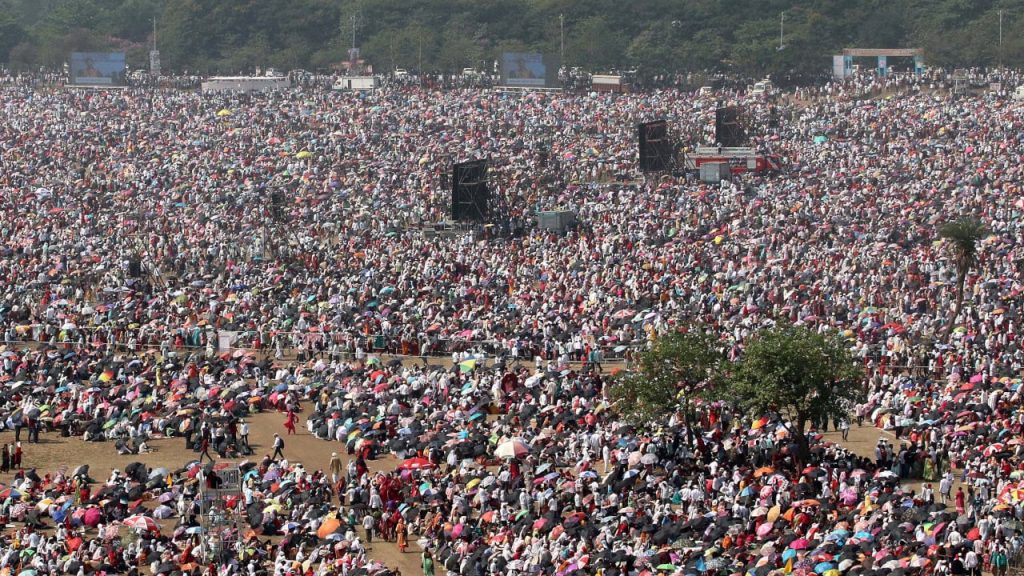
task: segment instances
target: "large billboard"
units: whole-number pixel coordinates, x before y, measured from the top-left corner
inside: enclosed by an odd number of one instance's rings
[[[125,54],[121,52],[72,52],[71,57],[71,79],[73,84],[80,85],[108,85],[121,86],[125,85]]]
[[[558,77],[558,59],[539,53],[503,53],[501,59],[501,77],[503,85],[513,87],[533,87],[538,88],[559,86]]]

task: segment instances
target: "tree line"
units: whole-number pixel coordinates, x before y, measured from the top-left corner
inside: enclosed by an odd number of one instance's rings
[[[402,68],[432,72],[453,72],[469,67],[490,69],[497,56],[506,51],[536,51],[564,55],[564,64],[594,71],[634,69],[643,76],[706,70],[749,76],[819,75],[831,69],[830,56],[845,47],[922,47],[928,64],[943,66],[1020,66],[1024,61],[1024,0],[729,0],[636,0],[629,2],[606,0],[171,0],[0,0],[0,60],[15,70],[61,67],[72,50],[124,50],[132,68],[145,68],[155,20],[164,69],[204,74],[249,71],[258,66],[285,69],[329,70],[345,59],[354,42],[378,72]],[[912,65],[895,58],[891,65]],[[1000,19],[1003,27],[1002,42],[998,42]]]

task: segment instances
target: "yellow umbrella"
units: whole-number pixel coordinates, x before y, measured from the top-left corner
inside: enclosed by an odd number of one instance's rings
[[[215,114],[219,117],[224,117],[229,116],[232,114],[231,110],[225,108],[220,110]]]
[[[296,158],[301,159],[303,159],[308,158],[312,156],[312,153],[307,150],[302,150],[296,154]]]
[[[480,484],[480,480],[479,478],[475,478],[471,480],[466,484],[466,490],[471,490],[475,487]]]

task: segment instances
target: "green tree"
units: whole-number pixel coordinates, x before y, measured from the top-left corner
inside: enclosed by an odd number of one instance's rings
[[[573,64],[581,64],[596,72],[608,71],[625,63],[624,53],[627,45],[625,36],[620,28],[615,28],[602,16],[594,16],[581,21],[574,27],[572,35],[567,40],[567,56]]]
[[[24,28],[10,13],[4,10],[4,4],[0,2],[0,62],[10,62],[10,52],[18,45],[28,39],[27,31]]]
[[[828,418],[838,419],[847,417],[851,404],[862,397],[862,369],[850,352],[848,345],[836,334],[820,334],[810,328],[784,325],[757,333],[748,344],[740,361],[732,366],[727,377],[731,397],[741,406],[756,414],[779,414],[797,446],[796,458],[798,467],[808,460],[809,448],[806,434],[809,424],[823,421]]]
[[[979,242],[990,233],[988,229],[979,219],[971,217],[964,217],[952,222],[948,222],[939,228],[939,237],[946,241],[957,275],[957,285],[954,310],[944,332],[944,337],[947,341],[954,325],[962,309],[965,292],[965,286],[967,278],[972,268],[977,264],[978,248]]]
[[[682,405],[687,422],[691,422],[691,400],[708,395],[715,389],[716,377],[722,358],[712,337],[703,331],[692,330],[686,333],[674,332],[659,336],[650,347],[640,353],[635,369],[623,373],[615,378],[609,389],[609,397],[615,404],[616,410],[628,420],[639,425],[648,425],[662,422]]]

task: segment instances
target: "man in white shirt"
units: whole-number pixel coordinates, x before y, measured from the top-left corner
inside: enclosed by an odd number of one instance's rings
[[[942,503],[947,503],[950,498],[952,485],[952,480],[951,475],[948,473],[943,476],[940,482],[940,491],[941,499]]]
[[[372,541],[372,537],[374,526],[374,519],[371,514],[367,514],[363,516],[362,524],[365,532],[366,538],[366,543],[371,545]]]
[[[970,548],[964,557],[963,564],[966,571],[969,576],[981,576],[981,572],[979,564],[979,560],[978,555]]]

